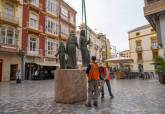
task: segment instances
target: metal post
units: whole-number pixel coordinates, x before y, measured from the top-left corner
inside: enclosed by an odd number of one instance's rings
[[[87,39],[87,22],[86,11],[86,7],[85,0],[82,0],[82,25],[85,17],[85,29],[86,35],[85,33]]]
[[[25,66],[26,56],[24,54],[23,59],[23,73],[22,80],[25,80]]]
[[[24,73],[23,74],[24,70],[23,65],[24,65],[23,60],[24,62],[23,58],[24,60],[22,53],[21,56],[21,77],[23,81],[23,77]]]

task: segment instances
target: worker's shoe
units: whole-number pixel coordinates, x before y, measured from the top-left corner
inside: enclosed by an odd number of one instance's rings
[[[104,96],[102,94],[101,99],[104,99]]]
[[[113,94],[111,94],[110,97],[112,100],[114,98]]]
[[[88,107],[92,107],[91,104],[92,103],[86,103],[85,106]]]
[[[96,107],[98,107],[98,102],[96,101],[94,101],[93,105]]]

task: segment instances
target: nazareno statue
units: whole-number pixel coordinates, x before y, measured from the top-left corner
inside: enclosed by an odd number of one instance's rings
[[[54,56],[58,56],[59,54],[60,65],[60,69],[65,69],[66,68],[66,64],[65,57],[66,51],[65,46],[63,42],[60,42],[59,44],[59,48],[57,54]]]
[[[75,35],[74,31],[71,31],[68,39],[66,47],[66,51],[68,55],[67,62],[67,69],[76,69],[77,65],[76,52],[76,46],[78,49],[78,44],[76,35]]]
[[[90,62],[90,55],[88,50],[87,45],[90,44],[90,38],[87,42],[87,38],[85,34],[85,30],[81,30],[80,34],[80,38],[79,43],[82,57],[82,61],[83,67],[87,67],[87,66]]]

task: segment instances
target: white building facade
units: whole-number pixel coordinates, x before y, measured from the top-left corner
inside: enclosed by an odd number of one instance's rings
[[[155,72],[154,65],[151,63],[154,63],[154,60],[159,56],[163,56],[163,50],[158,44],[158,39],[156,33],[150,25],[144,25],[146,26],[139,27],[135,29],[130,31],[128,34],[129,34],[129,38],[130,54],[131,57],[134,61],[132,65],[131,66],[131,70],[137,72],[142,68],[143,71],[146,72]]]

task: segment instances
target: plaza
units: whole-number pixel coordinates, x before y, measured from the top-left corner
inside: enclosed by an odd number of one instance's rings
[[[137,79],[133,80],[119,80],[113,79],[115,80],[111,80],[112,91],[115,97],[112,99],[108,96],[108,92],[105,84],[105,91],[106,89],[104,101],[99,98],[99,104],[98,108],[93,108],[95,107],[89,108],[85,107],[85,102],[74,104],[61,104],[55,103],[54,98],[54,80],[34,81],[23,81],[22,84],[17,84],[14,82],[4,82],[0,83],[0,114],[165,114],[165,90],[164,92],[165,87],[164,85],[159,83],[158,81],[154,79],[150,80],[141,80]]]
[[[108,0],[45,0],[0,0],[0,114],[165,114],[165,84],[165,50],[165,0],[145,0],[137,1],[126,0],[122,1]],[[97,99],[102,85],[97,82],[101,79],[106,81],[107,85],[111,82],[112,94],[110,91],[110,86],[104,85],[105,94],[104,98],[100,96],[97,103]],[[95,107],[91,106],[90,99],[92,95]],[[88,98],[88,103],[82,100]],[[86,73],[88,77],[86,80]],[[110,93],[111,97],[107,94]]]

